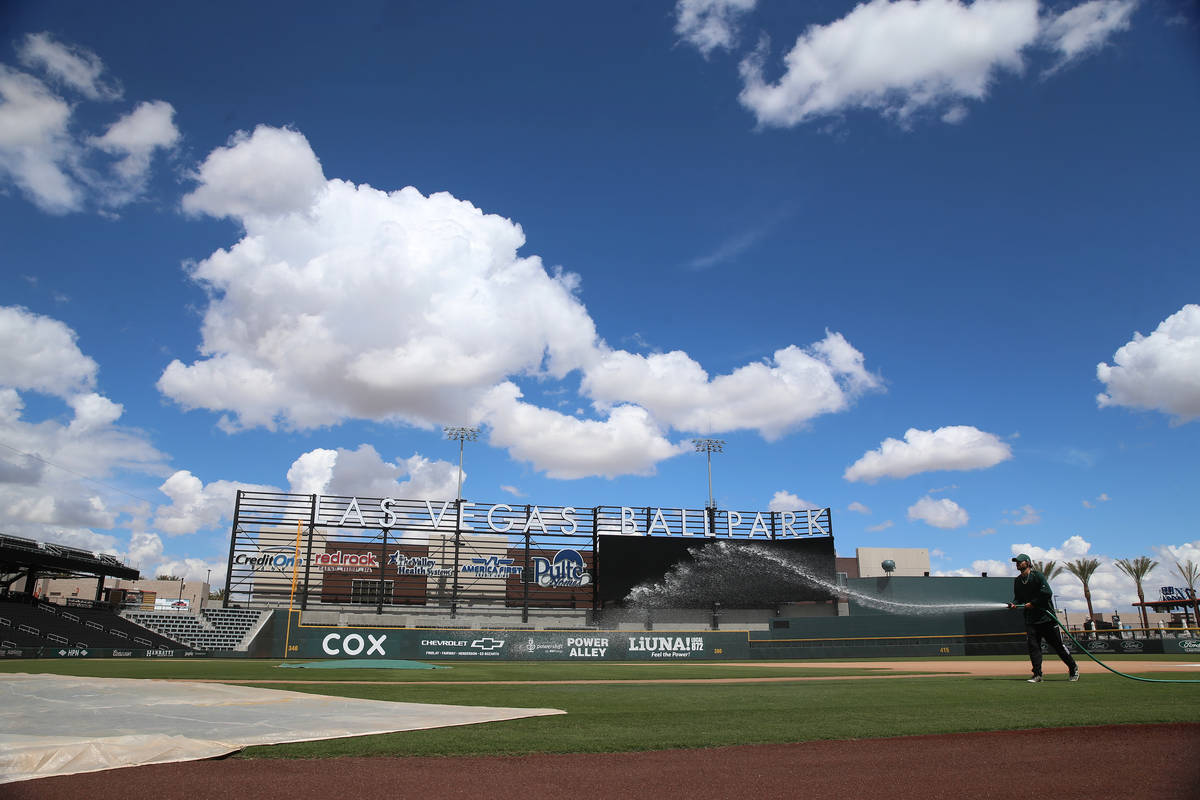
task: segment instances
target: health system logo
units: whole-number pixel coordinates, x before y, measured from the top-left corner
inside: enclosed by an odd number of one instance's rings
[[[400,551],[394,551],[389,557],[389,566],[395,566],[398,575],[431,576],[448,576],[453,574],[453,567],[443,567],[439,565],[436,559],[426,556],[408,556]]]
[[[562,549],[557,552],[552,560],[542,557],[532,557],[534,572],[533,582],[542,587],[582,587],[591,583],[592,577],[587,571],[585,560],[579,552],[573,549]]]

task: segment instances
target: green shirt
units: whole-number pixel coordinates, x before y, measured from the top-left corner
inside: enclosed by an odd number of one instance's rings
[[[1049,622],[1054,622],[1052,601],[1053,593],[1043,574],[1031,569],[1026,576],[1018,575],[1014,580],[1014,598],[1012,602],[1016,605],[1022,606],[1026,603],[1032,603],[1032,607],[1023,609],[1025,624],[1031,625]]]

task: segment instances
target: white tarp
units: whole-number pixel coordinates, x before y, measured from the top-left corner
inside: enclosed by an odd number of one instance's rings
[[[233,685],[154,680],[84,678],[36,674],[0,674],[0,783],[144,764],[175,762],[221,756],[248,746],[395,732],[566,713],[557,709],[497,708],[406,703],[344,698]]]

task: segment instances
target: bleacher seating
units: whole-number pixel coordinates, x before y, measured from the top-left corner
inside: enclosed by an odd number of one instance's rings
[[[112,635],[125,640],[122,644],[115,646],[124,648],[177,649],[183,645],[178,639],[160,634],[120,615],[107,608],[99,607],[82,607],[70,606],[62,611],[64,616],[73,616],[79,618],[85,626],[94,629],[97,625],[101,626]]]
[[[65,608],[49,602],[42,601],[29,603],[15,602],[0,603],[0,644],[9,643],[16,647],[39,647],[52,646],[98,648],[176,649],[182,647],[179,643],[128,622],[107,609]]]
[[[125,617],[139,624],[185,644],[195,649],[214,652],[244,649],[247,634],[256,628],[265,612],[260,610],[238,609],[201,609],[200,613],[131,611],[124,612]]]

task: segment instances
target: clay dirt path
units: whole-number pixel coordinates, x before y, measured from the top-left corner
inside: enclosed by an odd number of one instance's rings
[[[133,797],[160,800],[215,798],[373,800],[377,798],[475,798],[493,800],[648,798],[751,798],[758,800],[806,798],[907,800],[1049,798],[1056,800],[1104,800],[1108,798],[1152,798],[1156,800],[1194,800],[1200,796],[1200,723],[1033,730],[634,753],[453,758],[349,758],[313,760],[227,759],[148,766],[22,782],[0,786],[7,800],[79,800],[83,798]]]

